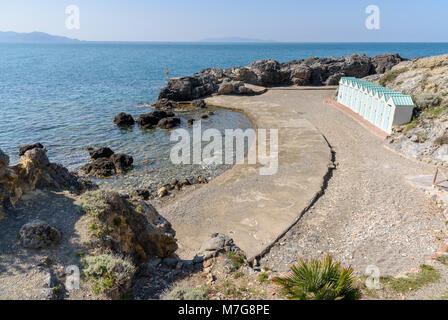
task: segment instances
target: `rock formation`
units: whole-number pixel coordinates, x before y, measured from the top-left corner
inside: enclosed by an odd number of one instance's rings
[[[166,258],[172,256],[177,249],[177,245],[175,237],[175,231],[171,228],[171,224],[160,215],[152,205],[144,201],[135,200],[129,201],[115,192],[100,190],[96,190],[82,195],[82,208],[92,217],[93,232],[102,247],[110,248],[113,252],[129,256],[137,263],[141,263],[146,261],[150,257]]]
[[[114,117],[114,124],[118,126],[118,127],[125,128],[134,125],[135,121],[131,115],[129,114],[123,113],[121,113]]]
[[[31,222],[24,225],[20,230],[18,236],[21,245],[26,248],[38,249],[47,247],[52,245],[57,244],[61,241],[62,236],[60,231],[55,228],[50,226],[47,222],[39,220],[35,220]]]
[[[80,174],[91,177],[109,177],[115,174],[120,174],[124,173],[132,168],[133,163],[133,159],[131,156],[124,154],[116,154],[109,148],[100,148],[96,150],[92,149],[88,149],[90,156],[93,161],[83,166],[80,170]]]
[[[214,68],[204,69],[198,74],[191,76],[171,79],[166,87],[159,92],[159,101],[155,105],[166,106],[181,101],[190,101],[202,98],[213,93],[226,94],[254,94],[245,84],[264,86],[291,85],[336,85],[342,76],[352,76],[360,78],[377,73],[384,73],[400,62],[405,60],[397,54],[385,54],[374,57],[363,55],[355,54],[344,57],[319,58],[315,57],[283,63],[271,59],[254,61],[247,66],[238,66],[226,69]]]
[[[24,193],[38,189],[47,189],[60,191],[67,190],[78,193],[88,189],[92,189],[96,186],[88,181],[79,177],[75,174],[69,172],[66,168],[59,164],[51,163],[46,155],[46,151],[40,143],[29,145],[20,148],[21,157],[19,163],[9,167],[9,157],[0,150],[0,208],[8,208],[14,205],[22,195]]]

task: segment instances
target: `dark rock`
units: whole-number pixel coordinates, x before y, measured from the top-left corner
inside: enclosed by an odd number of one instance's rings
[[[82,167],[81,167],[80,171],[81,173],[91,177],[109,177],[117,173],[116,172],[115,166],[109,159],[105,158],[99,158],[90,163],[87,164]]]
[[[144,200],[148,200],[150,196],[150,191],[147,189],[138,189],[134,191],[132,195],[136,196]]]
[[[176,101],[189,101],[201,98],[210,94],[216,91],[217,87],[216,81],[217,81],[216,77],[210,74],[204,73],[186,77],[170,79],[168,85],[160,91],[159,96],[159,100],[166,99]]]
[[[151,128],[157,125],[158,123],[161,119],[153,115],[153,113],[146,113],[148,114],[143,114],[139,116],[136,120],[137,123],[144,128]]]
[[[289,72],[282,71],[281,68],[280,63],[272,59],[266,60],[258,60],[249,64],[248,68],[252,70],[256,74],[258,79],[256,84],[263,86],[279,85],[284,84],[289,82],[290,75]]]
[[[205,113],[203,113],[203,115],[202,113],[200,117],[203,119],[205,119],[209,117],[209,115]]]
[[[394,66],[403,61],[408,60],[406,59],[401,57],[399,54],[395,53],[396,54],[382,54],[371,58],[372,64],[371,73],[374,74],[381,74],[391,70],[393,66]]]
[[[129,114],[123,113],[119,113],[114,119],[114,124],[120,127],[128,127],[134,125],[135,121],[131,115]]]
[[[179,118],[174,117],[170,117],[168,118],[164,118],[159,121],[157,125],[159,128],[166,129],[170,129],[175,127],[179,125],[180,123],[181,122]]]
[[[103,147],[96,150],[89,150],[90,157],[94,160],[102,158],[110,158],[114,153],[110,148],[106,147]]]
[[[165,98],[161,98],[163,99],[160,99],[151,105],[154,109],[161,110],[169,110],[173,109],[177,107],[177,103],[169,100]]]
[[[133,164],[133,157],[125,154],[113,154],[109,159],[114,165],[117,173],[123,173],[131,169]]]
[[[206,104],[204,100],[202,99],[195,99],[197,100],[193,100],[191,104],[192,104],[192,106],[199,108],[206,108]]]
[[[18,237],[21,245],[26,248],[38,249],[46,247],[60,242],[62,237],[60,231],[52,227],[47,223],[43,221],[39,220],[35,220],[31,222],[26,224],[20,229]]]
[[[193,126],[194,124],[195,119],[188,119],[187,122],[188,127],[189,126]]]
[[[26,151],[31,150],[37,148],[44,149],[44,147],[41,143],[37,142],[38,143],[24,145],[19,147],[19,156],[23,156],[24,155]]]

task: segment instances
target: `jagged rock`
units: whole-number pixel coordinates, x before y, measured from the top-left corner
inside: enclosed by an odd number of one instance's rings
[[[38,249],[50,246],[50,245],[57,244],[61,241],[62,236],[59,230],[55,228],[50,226],[47,222],[39,220],[35,220],[31,222],[24,225],[20,230],[18,236],[21,245],[26,248]]]
[[[117,173],[123,173],[127,171],[132,168],[133,162],[133,157],[125,154],[113,154],[109,159],[114,165]]]
[[[19,156],[23,156],[24,155],[26,151],[31,150],[37,148],[44,149],[44,147],[41,143],[37,142],[38,143],[24,145],[19,147]]]
[[[220,253],[231,252],[241,252],[241,249],[235,245],[233,239],[223,234],[215,233],[211,235],[211,238],[205,241],[196,255],[196,260],[198,260],[202,257],[203,260],[207,260],[213,257],[217,257]]]
[[[50,163],[47,157],[45,148],[37,146],[41,144],[35,144],[36,148],[28,148],[20,158],[19,163],[13,166],[9,166],[9,157],[0,150],[0,210],[12,207],[24,193],[38,189],[48,189],[58,191],[68,190],[74,192],[79,193],[85,190],[95,189],[96,185],[70,172],[60,164]]]
[[[98,158],[92,162],[85,165],[81,167],[80,172],[85,175],[87,176],[94,177],[108,177],[112,176],[117,173],[116,170],[114,163],[113,163],[107,158]]]
[[[231,78],[237,81],[241,81],[245,83],[253,84],[257,84],[258,80],[258,77],[256,73],[250,69],[246,67],[233,67],[231,70]]]
[[[189,101],[201,98],[212,93],[216,91],[217,87],[216,82],[217,78],[210,74],[202,73],[200,74],[196,74],[192,76],[179,78],[170,79],[169,83],[165,88],[160,91],[159,96],[159,100],[164,98],[169,100],[178,101]]]
[[[164,129],[170,129],[175,127],[179,125],[181,121],[180,120],[179,118],[173,117],[167,117],[169,118],[164,118],[160,120],[157,124],[158,127]]]
[[[169,110],[173,109],[177,107],[177,103],[164,98],[160,99],[151,105],[154,109],[161,110]]]
[[[124,113],[119,113],[114,119],[114,124],[118,126],[119,127],[128,127],[134,125],[135,121],[132,116],[132,115]]]
[[[138,117],[137,117],[136,121],[138,124],[144,128],[151,128],[157,125],[160,120],[161,119],[153,115],[153,113],[146,113],[148,114],[143,114]]]
[[[206,104],[204,100],[202,99],[195,99],[197,100],[193,100],[191,104],[192,104],[192,106],[199,108],[206,108]]]
[[[289,83],[289,79],[290,75],[289,72],[285,72],[281,70],[281,66],[279,62],[272,59],[266,60],[258,60],[249,64],[248,68],[254,72],[257,76],[257,80],[256,84],[262,86],[266,86],[279,85]]]
[[[106,147],[103,147],[96,150],[92,149],[88,149],[91,159],[94,160],[102,158],[110,158],[114,153],[111,149]]]
[[[398,54],[382,54],[371,58],[373,70],[372,68],[371,73],[380,74],[382,74],[386,72],[391,70],[392,68],[393,67],[403,61],[407,61],[409,59],[405,59],[403,58]]]
[[[312,57],[305,60],[298,60],[282,63],[272,59],[255,61],[244,67],[234,67],[224,70],[219,68],[205,69],[198,74],[188,77],[171,79],[167,87],[161,90],[157,104],[168,105],[170,100],[179,101],[191,101],[218,92],[218,94],[257,94],[252,89],[244,85],[244,83],[265,86],[286,85],[290,84],[303,85],[336,85],[341,76],[365,77],[378,72],[385,72],[404,59],[397,54],[388,54],[371,57],[364,55],[355,54],[344,57],[334,57],[324,58]],[[243,85],[238,84],[241,80]]]
[[[92,219],[98,230],[102,230],[104,234],[97,239],[102,247],[106,247],[117,253],[129,256],[137,263],[142,263],[146,261],[151,257],[156,258],[164,258],[171,257],[177,249],[177,243],[175,237],[175,232],[172,228],[170,223],[160,215],[152,205],[147,202],[135,200],[129,201],[124,197],[115,192],[103,190],[84,193],[81,198],[84,209]]]

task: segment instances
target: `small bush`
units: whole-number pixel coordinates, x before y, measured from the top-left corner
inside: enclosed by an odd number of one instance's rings
[[[93,291],[97,294],[101,292],[107,293],[121,290],[129,284],[136,270],[135,266],[127,258],[123,258],[115,255],[107,254],[100,254],[102,255],[88,256],[83,258],[82,261],[84,268],[83,273],[87,281],[91,282],[93,285]]]
[[[426,93],[421,95],[417,98],[416,103],[417,107],[421,109],[422,110],[424,110],[432,107],[439,106],[441,101],[440,100],[439,96],[434,94],[432,94]]]
[[[264,283],[267,282],[269,277],[267,273],[263,272],[259,274],[258,276],[258,280],[260,283]]]
[[[244,255],[244,254],[237,252],[230,252],[227,254],[227,258],[231,260],[233,267],[237,270],[242,266],[245,264],[246,259]]]
[[[208,298],[208,294],[210,290],[208,287],[189,288],[181,287],[176,287],[168,294],[164,297],[164,300],[207,300]]]
[[[379,80],[379,84],[382,86],[386,86],[387,84],[392,82],[401,74],[408,71],[410,69],[406,67],[396,70],[392,70],[384,74]]]
[[[104,190],[100,189],[99,190],[89,191],[84,193],[81,197],[81,208],[87,213],[95,217],[97,217],[104,213],[104,212],[109,206],[108,201],[107,203],[108,192]]]
[[[325,259],[321,260],[300,261],[299,264],[291,267],[290,275],[284,278],[278,277],[272,280],[277,284],[283,287],[283,291],[290,299],[297,300],[356,300],[359,296],[359,291],[354,285],[353,270],[350,268],[346,269],[342,268],[340,263],[334,263],[331,256],[327,256]]]
[[[434,140],[434,144],[440,146],[447,144],[448,144],[448,135],[446,134],[444,135],[439,137]]]

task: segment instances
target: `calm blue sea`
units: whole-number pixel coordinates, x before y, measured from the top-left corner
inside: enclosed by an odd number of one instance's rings
[[[119,131],[112,123],[114,115],[120,112],[127,112],[136,116],[149,110],[143,105],[156,100],[158,92],[166,83],[166,67],[172,76],[186,76],[207,67],[230,67],[234,65],[245,65],[257,59],[273,58],[282,62],[314,56],[324,57],[363,53],[370,55],[397,52],[408,58],[448,53],[448,43],[330,43],[326,44],[298,43],[229,44],[191,43],[83,43],[79,44],[0,44],[0,148],[9,154],[14,162],[18,160],[17,149],[19,145],[39,141],[47,147],[51,160],[61,163],[74,170],[88,160],[85,146],[110,146],[116,150],[137,155],[137,162],[157,157],[167,139],[167,134],[162,132],[143,132],[136,127],[128,131]],[[223,116],[214,117],[208,125],[220,128],[229,127],[250,127],[249,123],[242,115],[220,110]]]

